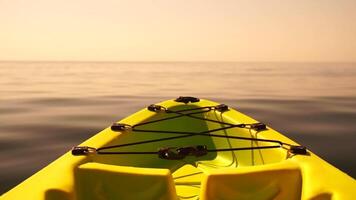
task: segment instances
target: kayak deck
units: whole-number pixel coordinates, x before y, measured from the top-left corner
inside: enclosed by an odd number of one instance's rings
[[[221,167],[230,167],[247,166],[265,164],[277,162],[285,160],[287,152],[281,148],[279,149],[270,149],[241,151],[209,152],[206,156],[196,157],[187,157],[183,160],[176,161],[160,159],[156,154],[150,155],[143,154],[133,155],[94,155],[92,158],[94,162],[110,164],[114,165],[140,167],[159,168],[167,168],[174,171],[180,167],[185,163],[189,163],[194,165],[201,164],[218,168]],[[225,148],[250,147],[266,146],[272,144],[268,142],[244,140],[217,137],[208,137],[206,133],[205,135],[193,135],[186,137],[162,141],[126,146],[110,150],[106,150],[106,152],[116,151],[129,152],[138,150],[151,152],[163,147],[178,147],[202,145],[206,145],[208,149]],[[222,128],[227,126],[208,121],[186,117],[182,117],[143,125],[138,128],[140,130],[156,130],[163,131],[165,130],[182,133],[191,132],[199,133]],[[110,146],[166,138],[174,136],[180,136],[183,134],[167,133],[143,132],[137,132],[134,130],[127,133],[119,134],[115,139],[107,143],[105,146]],[[258,132],[250,129],[238,128],[231,128],[218,131],[214,131],[213,135],[230,136],[236,136],[250,138],[264,138],[264,131]],[[204,114],[194,114],[193,116],[229,123],[247,123],[245,122],[232,121],[223,117],[222,113],[211,111]],[[176,114],[159,113],[154,116],[145,120],[144,122],[154,121],[175,116]],[[170,108],[173,110],[182,110],[182,107],[187,109],[187,105]],[[195,107],[188,106],[190,109]]]
[[[299,145],[269,127],[265,130],[257,131],[250,128],[237,127],[225,129],[230,124],[249,124],[257,122],[253,119],[232,109],[223,112],[212,110],[192,114],[181,116],[177,113],[155,112],[144,109],[119,122],[133,126],[143,124],[129,131],[113,131],[108,128],[84,142],[79,146],[89,146],[97,149],[105,147],[129,144],[150,140],[160,140],[153,142],[123,146],[116,148],[105,149],[106,153],[127,152],[154,152],[164,148],[177,148],[204,145],[208,150],[242,148],[246,150],[209,151],[206,155],[199,156],[189,155],[181,159],[162,159],[156,154],[92,154],[84,156],[73,156],[69,152],[3,196],[7,199],[22,199],[20,198],[77,200],[84,199],[314,199],[350,199],[355,193],[355,183],[353,179],[316,156],[309,151],[307,155],[291,154],[286,147],[259,149],[253,149],[277,144],[263,140],[274,140],[293,145]],[[171,100],[158,104],[172,111],[192,110],[210,106],[217,106],[217,103],[205,100],[194,103],[181,103]],[[194,133],[205,133],[209,135],[188,135],[180,138],[165,140],[159,139],[177,136],[182,136],[183,132]],[[235,136],[243,138],[256,138],[262,140],[234,139],[225,136]],[[320,169],[326,174],[319,174]]]
[[[193,156],[187,157],[181,160],[166,160],[159,158],[156,154],[150,155],[143,154],[133,155],[96,155],[92,156],[92,162],[111,165],[136,167],[141,168],[151,168],[168,169],[172,174],[176,192],[178,197],[184,199],[198,199],[203,178],[210,171],[216,169],[235,168],[273,163],[279,162],[286,159],[287,150],[281,149],[267,149],[238,151],[210,152],[205,156],[197,157]],[[242,147],[251,147],[266,146],[271,144],[265,142],[233,139],[218,137],[210,137],[198,135],[178,139],[141,144],[117,148],[123,152],[129,152],[138,150],[151,152],[163,147],[178,147],[202,145],[206,145],[208,149],[214,149],[218,148],[222,149]],[[199,133],[221,128],[228,126],[213,122],[185,116],[139,126],[139,130],[165,130],[181,132],[194,132]],[[105,146],[110,146],[171,137],[182,135],[176,134],[141,132],[130,131],[132,132],[121,134],[115,139],[106,144]],[[233,128],[214,132],[217,135],[239,136],[250,138],[263,138],[263,131],[259,132],[250,129],[238,128]],[[204,113],[196,114],[191,115],[195,117],[208,119],[228,123],[246,123],[246,121],[234,121],[224,117],[223,113],[216,111],[212,111]],[[147,119],[143,123],[177,116],[177,113],[167,113],[161,112]],[[199,108],[193,105],[180,105],[169,108],[171,110],[176,111]],[[117,149],[107,150],[105,152],[117,151]]]

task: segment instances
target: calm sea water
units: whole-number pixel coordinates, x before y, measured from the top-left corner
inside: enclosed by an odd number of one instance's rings
[[[145,107],[150,104],[184,95],[189,95],[213,100],[227,104],[267,124],[291,138],[304,145],[323,158],[350,175],[356,177],[356,158],[354,154],[356,143],[356,63],[205,63],[135,63],[27,62],[0,62],[0,194],[8,190],[51,162],[62,154],[117,120]]]

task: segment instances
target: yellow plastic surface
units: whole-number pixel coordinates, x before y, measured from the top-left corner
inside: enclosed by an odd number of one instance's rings
[[[267,200],[271,199],[278,200],[297,200],[301,199],[302,178],[300,169],[299,169],[298,165],[291,162],[284,162],[280,164],[263,165],[254,167],[246,167],[222,170],[213,170],[208,174],[203,181],[202,193],[201,195],[202,199],[214,199],[235,200],[238,196],[238,199],[245,200],[255,199],[258,200]]]
[[[171,172],[167,169],[157,169],[141,168],[117,166],[95,163],[88,163],[80,166],[76,169],[75,176],[75,187],[77,195],[77,200],[115,199],[135,200],[138,199],[156,200],[163,199],[176,199],[176,194]]]
[[[218,152],[199,157],[189,156],[182,160],[164,160],[155,155],[109,155],[73,156],[67,153],[20,184],[0,197],[5,200],[33,199],[40,200],[70,200],[93,199],[227,199],[292,199],[315,200],[330,199],[335,200],[356,199],[356,183],[354,179],[321,159],[314,154],[288,156],[286,149],[272,149]],[[199,136],[178,139],[125,147],[112,150],[133,151],[155,151],[160,147],[180,147],[198,145],[206,145],[208,149],[221,148],[256,147],[256,146],[275,145],[267,142],[263,142]],[[79,146],[100,147],[174,136],[175,134],[131,132],[114,132],[107,128],[83,143]],[[140,129],[200,132],[223,127],[221,124],[184,117],[141,126]],[[237,128],[214,132],[216,134],[279,140],[286,143],[298,144],[268,126],[268,130],[258,132]],[[237,111],[231,109],[223,113],[216,111],[194,115],[201,117],[237,124],[242,123],[255,123],[255,120]],[[134,125],[142,122],[175,116],[175,114],[149,112],[146,108],[120,121],[127,124]],[[158,104],[172,110],[176,110],[217,105],[217,103],[205,100],[195,103],[184,104],[170,100]]]

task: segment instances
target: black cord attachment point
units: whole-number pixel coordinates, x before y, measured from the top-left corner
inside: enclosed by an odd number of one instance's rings
[[[128,131],[132,130],[132,126],[127,124],[122,123],[118,123],[116,122],[112,124],[111,129],[113,131]]]
[[[306,155],[308,154],[307,150],[305,146],[291,146],[289,150],[289,152],[295,154]]]
[[[79,146],[77,147],[73,147],[71,151],[72,155],[76,156],[83,155],[96,154],[96,149],[92,147],[84,146]]]
[[[176,152],[175,153],[175,148],[169,147],[171,148],[167,147],[169,148],[162,148],[158,150],[158,154],[159,158],[169,160],[180,160],[184,158],[186,156],[181,155]]]
[[[224,112],[229,110],[229,107],[228,106],[224,104],[220,104],[220,105],[215,106],[215,109],[219,111],[220,112]]]
[[[146,108],[148,109],[148,110],[153,112],[157,112],[164,111],[167,109],[165,108],[164,107],[159,105],[152,104]]]
[[[254,123],[250,125],[250,128],[257,131],[267,130],[267,129],[266,125],[260,122],[256,123]]]
[[[199,98],[186,96],[181,96],[176,99],[174,100],[177,102],[181,102],[186,104],[189,103],[199,102],[200,100]]]
[[[196,146],[184,147],[180,148],[176,148],[172,147],[164,148],[159,149],[158,154],[159,158],[169,160],[179,160],[183,159],[187,156],[194,156],[198,157],[206,155],[208,152],[207,147],[204,145],[198,145]]]
[[[178,154],[185,155],[185,156],[192,155],[198,157],[206,155],[208,153],[207,148],[205,145],[199,145],[195,146],[178,148],[177,150]]]

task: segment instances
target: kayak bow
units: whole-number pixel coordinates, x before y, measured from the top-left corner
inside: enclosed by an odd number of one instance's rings
[[[353,199],[356,195],[356,183],[354,179],[318,157],[305,147],[300,145],[269,127],[225,105],[192,97],[181,97],[152,105],[110,126],[62,156],[5,194],[0,198],[6,200],[18,199],[71,200],[106,199],[231,199],[298,199],[308,200],[335,199]]]

